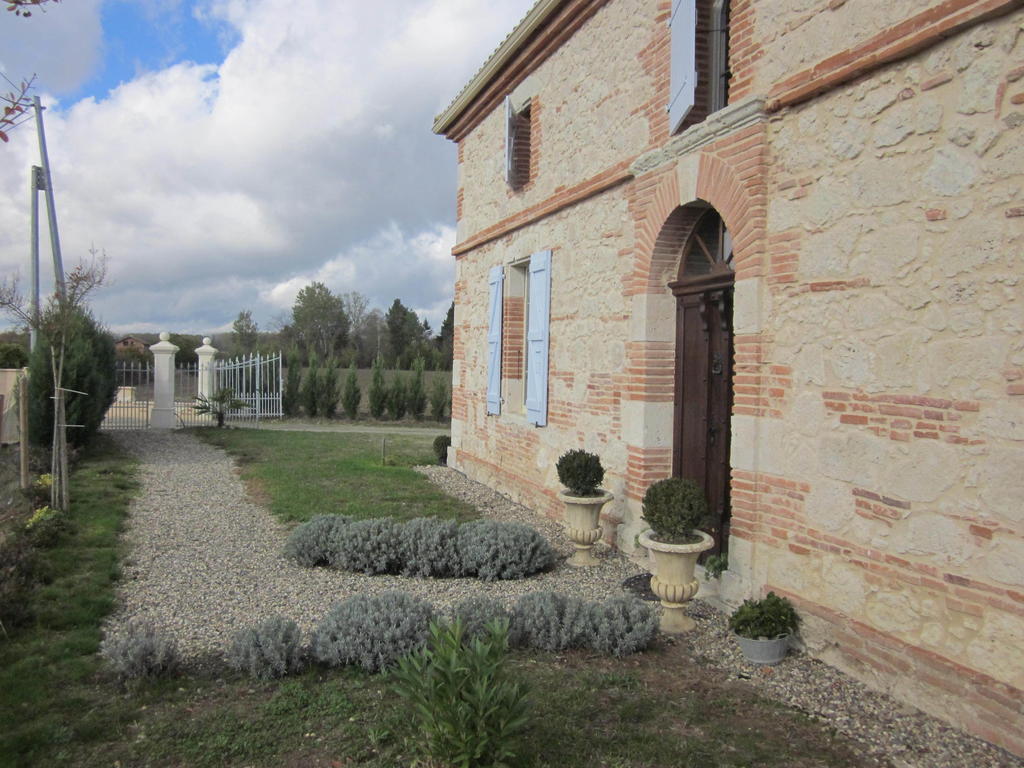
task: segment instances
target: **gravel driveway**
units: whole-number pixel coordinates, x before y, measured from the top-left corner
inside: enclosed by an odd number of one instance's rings
[[[276,614],[292,618],[308,633],[335,602],[349,595],[399,589],[428,599],[440,608],[471,594],[487,594],[509,604],[522,594],[546,588],[594,600],[621,593],[621,582],[642,571],[634,561],[605,549],[598,553],[605,561],[595,569],[574,569],[562,563],[553,571],[522,580],[485,583],[475,579],[420,579],[395,576],[367,576],[322,568],[300,568],[280,555],[289,530],[248,497],[232,459],[222,451],[183,433],[149,431],[113,433],[121,447],[140,461],[141,492],[132,504],[127,532],[128,558],[119,590],[119,611],[108,621],[107,632],[117,633],[131,617],[145,617],[176,638],[183,657],[199,660],[222,654],[234,632]],[[745,679],[768,695],[824,720],[855,741],[871,762],[899,768],[1024,768],[1020,759],[866,687],[833,668],[803,655],[792,655],[778,667],[761,669],[745,664],[729,633],[723,616],[698,599],[691,609],[699,629],[683,639],[697,662],[726,670],[730,677]],[[564,557],[572,551],[558,523],[541,517],[447,468],[427,467],[420,470],[445,491],[475,506],[484,517],[525,522],[540,530]]]

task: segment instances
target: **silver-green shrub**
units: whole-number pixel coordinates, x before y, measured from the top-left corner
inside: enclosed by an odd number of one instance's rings
[[[358,665],[369,672],[378,671],[394,664],[398,659],[423,647],[428,639],[433,610],[430,603],[402,592],[390,591],[375,596],[359,595],[347,599],[334,606],[314,631],[311,650],[317,661],[333,666]]]
[[[458,545],[462,560],[463,572],[486,581],[502,579],[519,579],[550,568],[555,564],[555,554],[547,540],[534,529],[526,525],[488,520],[478,520],[459,526]]]
[[[462,575],[462,563],[458,548],[458,525],[454,521],[431,518],[416,518],[402,525],[399,534],[402,564],[401,571],[404,575],[423,577],[454,577]]]
[[[610,598],[601,603],[591,603],[589,607],[590,620],[592,632],[587,646],[601,653],[619,657],[639,652],[647,648],[657,633],[658,622],[653,605],[635,597],[620,596]]]
[[[489,632],[488,625],[496,621],[509,622],[510,615],[499,600],[483,595],[475,595],[463,599],[456,604],[453,612],[455,620],[459,622],[467,639],[484,638]]]
[[[322,515],[313,518],[307,522],[296,527],[291,533],[285,545],[285,556],[303,566],[308,567],[327,565],[330,561],[330,552],[334,538],[338,530],[350,522],[347,517],[337,515]]]
[[[590,606],[579,599],[548,591],[529,593],[519,599],[513,609],[510,633],[510,641],[513,645],[551,651],[588,647],[593,636],[593,630],[590,615]]]
[[[333,532],[329,544],[329,564],[333,567],[345,570],[360,572],[369,575],[397,573],[401,570],[400,525],[390,518],[373,519],[354,521],[338,528]]]
[[[294,621],[275,616],[256,626],[243,629],[234,636],[226,657],[229,666],[259,679],[271,679],[300,671],[303,665],[303,653],[300,630]]]
[[[100,652],[113,672],[122,680],[173,674],[179,668],[179,660],[176,643],[172,638],[160,633],[152,622],[140,619],[133,619],[128,623],[123,632],[107,638],[101,643]]]

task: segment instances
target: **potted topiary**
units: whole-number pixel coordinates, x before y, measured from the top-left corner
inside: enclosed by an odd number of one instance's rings
[[[670,633],[681,633],[695,629],[695,622],[684,614],[684,604],[698,592],[699,583],[693,574],[699,555],[714,545],[713,537],[697,528],[706,522],[708,515],[707,501],[701,488],[692,479],[670,478],[654,483],[648,488],[643,500],[643,516],[651,528],[640,533],[639,543],[647,549],[653,562],[651,584],[651,589],[660,599],[664,609],[661,621],[661,630]]]
[[[788,599],[778,596],[773,592],[769,592],[766,598],[759,600],[747,600],[733,612],[729,620],[729,627],[736,635],[744,655],[748,661],[760,665],[774,665],[781,661],[787,653],[791,634],[796,631],[799,623],[799,617]]]
[[[604,477],[604,470],[597,455],[578,449],[567,451],[557,460],[556,467],[559,479],[566,489],[557,495],[565,506],[564,519],[568,534],[574,545],[575,551],[568,561],[569,565],[581,567],[596,565],[600,562],[593,554],[592,547],[601,538],[600,513],[603,506],[614,498],[611,493],[599,487]]]

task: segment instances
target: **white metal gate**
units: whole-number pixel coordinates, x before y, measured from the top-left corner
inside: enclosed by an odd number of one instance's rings
[[[226,418],[237,421],[255,421],[268,418],[279,418],[283,416],[282,402],[283,382],[282,356],[279,352],[272,355],[253,354],[215,362],[215,391],[227,388],[231,390],[235,398],[245,403],[243,407],[229,411]]]
[[[105,413],[101,428],[107,430],[121,430],[144,429],[150,427],[150,415],[153,405],[153,368],[151,363],[138,361],[118,361],[116,365],[116,377],[117,387],[115,399]]]

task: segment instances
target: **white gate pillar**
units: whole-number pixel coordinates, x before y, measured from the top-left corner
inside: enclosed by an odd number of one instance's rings
[[[149,347],[154,356],[154,404],[151,416],[151,428],[174,428],[176,424],[176,416],[174,404],[175,366],[175,354],[180,348],[169,342],[169,332],[161,332],[159,342]]]
[[[211,337],[204,337],[202,346],[195,349],[198,359],[198,395],[208,398],[212,397],[215,391],[214,360],[218,350],[211,346]]]

